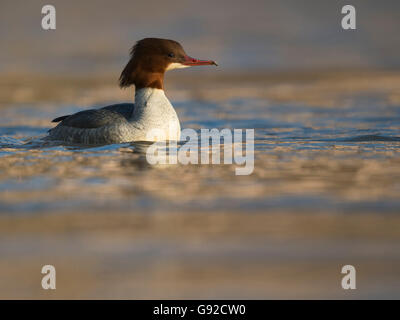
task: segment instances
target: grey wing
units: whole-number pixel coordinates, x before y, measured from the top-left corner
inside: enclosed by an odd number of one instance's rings
[[[114,111],[107,110],[101,109],[94,109],[90,110],[82,111],[67,117],[61,121],[60,126],[64,126],[76,128],[86,129],[99,128],[108,125],[113,124],[117,124],[121,122],[126,122],[126,118],[119,113]]]
[[[57,126],[49,130],[48,140],[58,140],[77,143],[91,144],[118,143],[132,141],[133,137],[133,132],[132,127],[127,120],[130,116],[133,110],[133,104],[111,105],[101,109],[94,109],[83,111],[70,115],[54,119],[60,122]]]
[[[121,104],[116,104],[108,106],[101,108],[104,110],[108,110],[117,112],[124,116],[127,120],[131,118],[134,110],[134,104],[130,103],[119,103]]]
[[[113,124],[117,124],[122,122],[126,122],[131,116],[134,108],[134,104],[121,103],[123,104],[112,105],[99,109],[94,109],[82,111],[74,114],[60,117],[56,118],[51,122],[60,122],[59,125],[63,126],[86,129],[94,128],[98,128],[106,125]]]

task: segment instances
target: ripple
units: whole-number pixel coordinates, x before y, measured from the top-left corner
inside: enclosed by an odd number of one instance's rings
[[[35,112],[26,107],[10,115],[6,123],[27,122],[26,126],[21,124],[0,126],[0,212],[32,212],[86,208],[96,210],[171,210],[180,208],[186,210],[233,210],[237,208],[242,211],[263,210],[322,210],[329,207],[344,211],[363,210],[369,207],[387,212],[396,211],[400,206],[394,199],[398,193],[398,165],[400,121],[395,115],[398,109],[387,106],[380,109],[355,105],[344,108],[321,108],[302,105],[275,104],[261,99],[243,99],[209,103],[189,100],[177,104],[182,128],[194,128],[199,135],[201,128],[255,129],[254,153],[255,157],[255,169],[252,176],[237,178],[232,165],[205,166],[200,165],[150,166],[144,156],[149,144],[139,142],[107,145],[81,145],[43,139],[48,128],[33,123],[46,124],[44,117],[50,119],[54,117],[54,110]],[[69,106],[59,106],[58,114],[69,113]],[[374,201],[369,194],[377,195]],[[350,170],[352,175],[343,174]]]
[[[392,142],[392,141],[396,141],[400,142],[400,137],[394,137],[378,135],[360,135],[362,136],[358,136],[347,138],[337,140],[339,141],[358,142],[364,142],[379,141],[383,141],[383,142],[387,141]]]

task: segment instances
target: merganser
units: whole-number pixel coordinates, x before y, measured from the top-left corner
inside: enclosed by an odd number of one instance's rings
[[[146,38],[137,42],[130,51],[130,59],[120,75],[119,82],[121,88],[135,85],[135,103],[124,103],[107,106],[100,109],[85,110],[77,113],[56,118],[51,122],[60,122],[57,126],[49,130],[48,140],[56,140],[74,143],[91,144],[107,144],[140,141],[149,141],[148,134],[153,128],[164,132],[165,140],[180,140],[180,123],[177,115],[173,107],[164,93],[164,73],[169,70],[204,65],[218,65],[212,60],[200,60],[189,57],[179,43],[173,40],[154,38]]]

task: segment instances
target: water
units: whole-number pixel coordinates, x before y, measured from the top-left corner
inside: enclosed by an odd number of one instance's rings
[[[283,98],[279,81],[266,91],[248,95],[232,89],[219,96],[207,88],[199,95],[197,89],[171,90],[171,99],[177,110],[183,128],[192,128],[199,132],[201,128],[255,129],[255,169],[250,176],[235,176],[236,165],[151,165],[147,162],[141,144],[129,143],[101,146],[66,145],[42,141],[54,117],[80,110],[79,104],[57,102],[10,103],[2,107],[3,116],[0,120],[0,222],[0,274],[13,274],[0,282],[0,297],[45,298],[36,281],[42,264],[55,263],[59,277],[56,297],[77,298],[158,298],[252,298],[285,298],[346,297],[340,286],[340,267],[345,264],[356,265],[360,289],[351,297],[399,297],[400,156],[400,110],[395,91],[363,90],[344,96],[341,88],[325,93],[318,82],[304,97],[304,83],[295,81]]]
[[[6,213],[11,211],[40,212],[52,210],[93,209],[145,209],[186,208],[211,210],[225,208],[228,202],[230,209],[251,210],[280,207],[295,209],[299,206],[311,210],[326,206],[333,210],[345,210],[353,212],[367,208],[379,208],[384,212],[399,211],[398,186],[396,179],[400,177],[397,165],[398,153],[400,149],[400,109],[396,106],[360,102],[339,108],[314,107],[303,105],[274,103],[264,99],[236,99],[214,102],[188,100],[174,103],[182,119],[182,128],[204,128],[255,129],[255,173],[247,177],[236,177],[232,171],[233,165],[195,166],[171,165],[166,168],[150,166],[135,144],[96,146],[63,146],[58,143],[41,141],[50,127],[41,127],[28,124],[52,118],[54,112],[40,110],[40,106],[11,107],[7,110],[8,118],[2,118],[0,130],[0,155],[3,164],[0,188],[8,196],[1,203],[0,210]],[[382,174],[391,176],[390,181],[385,181],[385,188],[375,180],[369,191],[361,190],[363,185],[354,184],[354,176],[362,176],[367,180]],[[190,176],[196,173],[195,192],[189,194],[181,181],[186,173]],[[89,194],[101,192],[106,186],[109,190],[106,205]],[[67,183],[71,195],[66,199],[56,199],[57,191],[64,189]],[[121,197],[120,188],[136,191],[134,196]],[[355,199],[349,198],[345,191],[348,187],[360,195]],[[274,192],[258,193],[272,183],[276,184]],[[58,114],[69,114],[71,107],[64,108],[55,106]],[[358,173],[373,163],[375,172]],[[35,196],[22,199],[20,195],[35,190]],[[375,199],[370,197],[372,189],[382,196]],[[344,170],[349,177],[337,180],[336,174],[342,175]],[[6,169],[11,165],[19,168],[14,172]],[[71,170],[75,173],[70,179],[65,170]],[[248,188],[247,192],[240,196],[240,188]],[[149,179],[149,186],[143,186],[143,179]],[[21,123],[11,126],[5,123],[14,121]],[[315,186],[307,186],[311,177]],[[208,199],[205,205],[202,195]],[[171,186],[175,191],[170,194]],[[270,171],[274,172],[272,179]]]

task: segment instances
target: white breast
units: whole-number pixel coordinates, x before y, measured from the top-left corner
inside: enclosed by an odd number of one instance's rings
[[[146,141],[163,140],[180,140],[180,123],[177,114],[162,89],[148,88],[138,89],[135,95],[135,107],[132,117],[129,122],[141,133],[138,140]],[[157,138],[154,137],[154,133],[158,132]]]

